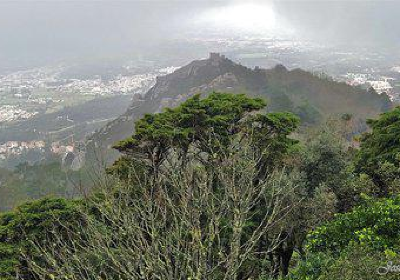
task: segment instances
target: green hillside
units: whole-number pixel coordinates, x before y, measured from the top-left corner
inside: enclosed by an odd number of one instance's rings
[[[166,107],[175,107],[190,97],[199,93],[208,94],[213,91],[221,91],[235,93],[245,93],[251,96],[265,98],[268,102],[268,111],[290,111],[300,116],[303,125],[320,123],[329,118],[338,117],[344,114],[351,114],[354,122],[358,124],[358,132],[366,129],[365,119],[374,117],[390,109],[392,105],[387,95],[379,95],[375,92],[357,88],[325,78],[320,78],[303,70],[297,69],[289,71],[284,66],[278,66],[272,69],[266,70],[258,68],[251,69],[238,64],[218,54],[211,54],[210,58],[193,62],[164,77],[159,77],[155,86],[143,97],[137,97],[123,115],[110,123],[90,137],[91,142],[102,147],[109,147],[118,141],[127,137],[132,133],[135,120],[150,112],[160,112]]]

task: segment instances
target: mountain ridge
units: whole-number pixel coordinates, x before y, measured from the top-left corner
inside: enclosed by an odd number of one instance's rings
[[[194,61],[170,74],[157,78],[156,84],[143,96],[134,96],[131,104],[125,113],[96,132],[89,138],[89,142],[94,142],[97,147],[105,147],[110,148],[114,143],[131,135],[134,129],[134,122],[145,114],[160,112],[167,107],[174,107],[197,93],[205,94],[215,91],[222,91],[236,93],[242,93],[267,99],[271,111],[291,111],[299,115],[305,123],[318,122],[331,116],[339,116],[346,113],[351,113],[358,122],[363,123],[365,119],[374,117],[392,107],[390,100],[386,95],[379,95],[373,92],[354,87],[328,79],[322,79],[310,73],[300,69],[288,70],[283,66],[279,65],[271,69],[262,69],[258,67],[251,69],[234,62],[224,56],[217,53],[211,53],[208,59]]]

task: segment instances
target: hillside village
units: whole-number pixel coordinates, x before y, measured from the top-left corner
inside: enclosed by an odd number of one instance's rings
[[[143,93],[153,85],[157,76],[167,74],[175,70],[177,67],[170,67],[157,69],[151,72],[141,74],[117,75],[111,79],[103,79],[100,75],[89,79],[64,78],[62,75],[64,68],[60,67],[47,67],[15,72],[7,75],[0,76],[0,123],[29,119],[37,115],[40,108],[52,106],[64,106],[68,104],[66,99],[76,96],[78,100],[82,98],[86,100],[85,95],[89,98],[95,98],[119,95],[132,95]]]

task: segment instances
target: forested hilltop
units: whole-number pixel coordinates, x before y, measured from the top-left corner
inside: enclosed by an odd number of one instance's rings
[[[120,117],[104,126],[103,122],[96,123],[96,127],[103,127],[88,138],[87,145],[80,145],[79,152],[74,155],[84,166],[78,171],[64,168],[69,165],[67,155],[62,161],[50,154],[29,154],[25,160],[29,160],[29,164],[22,163],[18,166],[20,159],[7,159],[11,166],[16,167],[12,171],[0,170],[2,176],[0,180],[0,211],[10,210],[19,203],[48,196],[72,197],[84,193],[94,185],[106,165],[111,164],[121,155],[111,147],[117,142],[129,137],[134,128],[134,123],[148,113],[157,113],[168,107],[175,107],[200,92],[205,96],[214,91],[237,93],[245,93],[249,96],[264,99],[269,105],[262,112],[277,112],[286,111],[294,113],[301,119],[299,132],[306,133],[307,128],[320,126],[330,119],[339,119],[345,116],[349,118],[347,140],[351,141],[353,137],[367,129],[366,119],[376,117],[393,106],[385,94],[379,95],[372,90],[357,88],[333,81],[328,77],[317,76],[300,69],[290,70],[281,65],[269,70],[257,68],[251,69],[238,64],[219,54],[211,54],[208,59],[194,61],[171,74],[158,78],[156,84],[143,96],[136,95],[128,110]],[[107,99],[64,110],[65,114],[79,119],[98,118],[106,111],[109,117],[114,116],[118,111],[115,106],[122,107],[121,102],[125,104],[129,97],[123,97],[117,104]],[[12,130],[8,128],[14,139],[18,139],[20,133],[26,133],[28,126],[43,132],[52,123],[58,127],[68,123],[67,119],[59,119],[56,113],[46,115],[46,120],[40,117],[24,122],[27,126],[19,125]],[[77,139],[90,130],[91,125],[74,128]],[[66,138],[72,131],[60,129]],[[3,133],[0,138],[9,139],[11,134]]]
[[[353,122],[357,124],[356,132],[364,132],[366,127],[365,119],[376,117],[381,113],[390,109],[392,105],[387,95],[379,95],[375,91],[350,86],[344,83],[340,83],[332,80],[328,77],[320,77],[300,69],[288,71],[284,66],[279,65],[272,69],[267,70],[259,68],[251,69],[236,63],[217,53],[212,53],[208,59],[194,61],[171,74],[158,78],[156,84],[142,97],[137,96],[125,114],[108,124],[93,135],[89,140],[92,144],[106,149],[115,143],[129,136],[136,121],[145,114],[160,112],[164,108],[177,106],[189,98],[199,93],[207,94],[213,91],[218,91],[236,93],[245,93],[253,97],[259,97],[268,101],[268,111],[287,111],[295,113],[302,119],[302,125],[313,125],[320,124],[330,118],[337,118],[344,114],[351,114]]]
[[[270,279],[398,279],[399,274],[391,268],[397,263],[399,252],[400,199],[398,192],[400,181],[400,107],[367,121],[371,130],[360,137],[358,145],[348,139],[359,126],[352,115],[346,114],[320,121],[318,126],[299,131],[302,119],[294,113],[268,109],[269,103],[264,99],[250,95],[214,92],[204,95],[195,94],[179,104],[154,113],[145,114],[135,122],[135,132],[124,140],[117,142],[114,146],[122,155],[107,171],[108,175],[91,194],[79,200],[47,199],[30,202],[0,216],[0,280],[21,279],[199,279],[265,280]]]

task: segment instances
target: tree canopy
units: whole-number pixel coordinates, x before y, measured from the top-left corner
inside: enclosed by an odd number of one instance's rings
[[[355,161],[355,171],[358,173],[364,173],[370,176],[376,185],[380,187],[382,196],[389,192],[390,184],[388,181],[386,170],[391,169],[392,177],[393,177],[391,181],[398,178],[400,174],[399,170],[400,164],[400,107],[398,107],[393,110],[383,114],[378,119],[366,121],[372,130],[372,131],[364,134],[361,140],[361,145]]]
[[[162,113],[148,114],[136,122],[134,134],[129,138],[119,143],[114,147],[127,156],[132,160],[139,161],[141,165],[147,166],[155,175],[164,161],[171,155],[186,160],[190,150],[204,154],[203,164],[209,160],[217,160],[226,153],[228,147],[234,143],[238,145],[244,141],[248,142],[263,158],[262,164],[266,165],[282,156],[296,141],[287,137],[298,127],[299,119],[291,113],[263,113],[257,112],[266,107],[266,103],[261,99],[248,97],[243,94],[234,94],[214,92],[202,99],[200,95],[196,95],[175,108],[166,110]],[[119,170],[123,170],[127,161],[116,162],[121,165]]]
[[[400,108],[368,122],[372,130],[361,138],[361,147],[357,152],[349,141],[351,114],[343,115],[341,119],[315,129],[298,130],[299,118],[288,112],[269,113],[263,100],[245,95],[213,92],[204,97],[196,95],[174,108],[169,108],[160,113],[147,114],[137,121],[132,136],[114,145],[123,155],[108,170],[107,184],[79,202],[60,199],[46,199],[27,203],[0,217],[0,279],[67,279],[71,280],[110,279],[161,279],[234,280],[257,279],[338,279],[345,272],[344,279],[375,279],[374,268],[400,254],[400,197],[394,193],[399,180]],[[344,129],[334,129],[334,125],[346,125]],[[376,197],[376,187],[380,188],[380,198]],[[22,166],[20,170],[38,170]],[[392,274],[387,279],[397,279]]]
[[[63,235],[68,233],[68,224],[72,228],[79,228],[83,218],[78,210],[76,202],[63,199],[43,199],[43,200],[26,203],[16,208],[13,212],[6,213],[0,215],[0,280],[11,280],[15,279],[17,271],[22,279],[31,279],[32,275],[26,261],[23,257],[23,254],[28,254],[36,261],[40,262],[41,256],[35,254],[30,242],[33,240],[40,240],[42,245],[52,243],[52,238],[57,237],[61,239]]]

